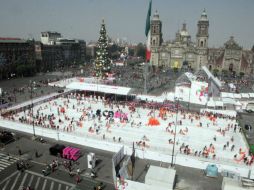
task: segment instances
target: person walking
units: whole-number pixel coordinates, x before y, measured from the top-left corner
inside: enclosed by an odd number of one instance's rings
[[[18,148],[18,153],[21,157],[22,153],[22,152],[20,148]]]
[[[76,184],[80,183],[81,180],[79,175],[76,175],[75,180],[76,180]]]

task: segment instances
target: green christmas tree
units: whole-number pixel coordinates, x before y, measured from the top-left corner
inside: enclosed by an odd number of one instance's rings
[[[111,62],[108,56],[108,44],[107,37],[104,20],[102,20],[102,22],[100,32],[100,36],[98,41],[96,55],[94,71],[95,69],[95,76],[99,78],[106,78],[111,69],[110,62],[111,64]]]

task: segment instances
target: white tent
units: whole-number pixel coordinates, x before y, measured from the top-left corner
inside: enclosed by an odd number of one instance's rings
[[[232,104],[232,105],[236,104],[236,103],[235,99],[231,98],[222,98],[223,103],[226,104]]]
[[[249,98],[250,97],[248,93],[241,93],[242,98]]]
[[[207,107],[215,107],[215,103],[213,99],[210,99],[207,103]]]
[[[164,102],[165,98],[164,96],[157,96],[143,95],[138,95],[137,94],[136,99],[138,99],[151,102],[151,101],[156,102],[160,102],[160,103]]]
[[[202,113],[207,112],[220,114],[229,116],[234,117],[236,117],[237,113],[236,111],[232,110],[222,110],[208,109],[200,109],[201,114]]]
[[[238,98],[238,99],[242,98],[241,94],[239,94],[235,93],[234,96],[234,98]]]
[[[215,106],[218,107],[223,107],[224,105],[225,104],[221,101],[215,101]]]
[[[221,97],[224,98],[234,98],[234,94],[233,93],[221,92]]]
[[[66,86],[66,88],[80,90],[88,91],[99,92],[110,94],[124,95],[128,95],[130,93],[131,89],[131,88],[124,87],[118,86],[106,85],[90,83],[80,82],[74,82]]]
[[[251,98],[254,98],[254,93],[249,93],[249,97]]]

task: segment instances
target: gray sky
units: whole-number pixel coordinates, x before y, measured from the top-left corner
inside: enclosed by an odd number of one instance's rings
[[[17,37],[26,38],[33,37],[38,40],[41,31],[56,31],[61,33],[65,38],[75,38],[84,39],[87,41],[98,39],[101,19],[105,19],[108,35],[114,39],[125,37],[131,42],[145,42],[145,38],[144,29],[149,0],[0,0],[0,37]],[[209,34],[209,47],[215,47],[222,46],[228,40],[231,35],[234,35],[237,42],[245,48],[250,48],[254,43],[254,26],[253,22],[254,14],[254,0],[153,0],[152,9],[153,14],[157,9],[163,24],[163,41],[172,40],[175,36],[176,31],[181,27],[184,20],[187,24],[187,28],[191,35],[194,42],[197,29],[197,22],[204,8],[206,9],[210,23]]]

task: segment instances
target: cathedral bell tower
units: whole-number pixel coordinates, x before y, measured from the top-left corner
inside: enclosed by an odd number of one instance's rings
[[[157,11],[156,11],[151,21],[151,35],[150,39],[151,51],[151,58],[150,63],[155,66],[159,66],[159,49],[162,43],[162,23],[159,17],[159,15]]]
[[[198,69],[202,66],[207,64],[208,60],[207,59],[208,49],[208,45],[209,31],[208,33],[209,25],[209,19],[208,21],[206,10],[204,9],[199,20],[197,25],[198,29],[196,37],[196,45],[198,53],[197,60],[197,69]]]
[[[161,45],[162,41],[162,24],[160,18],[159,20],[159,15],[157,11],[156,11],[154,15],[152,20],[151,21],[151,47],[159,47]]]

